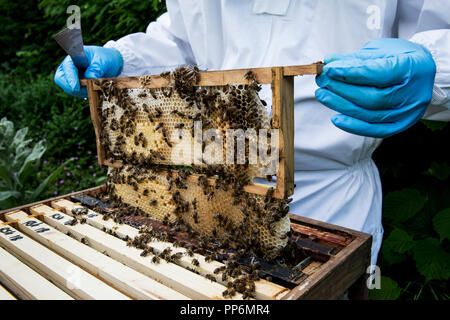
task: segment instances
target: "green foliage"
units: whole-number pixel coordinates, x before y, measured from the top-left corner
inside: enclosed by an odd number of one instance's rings
[[[441,181],[443,181],[447,180],[450,176],[450,165],[446,163],[442,162],[441,163],[433,162],[432,163],[430,167],[425,173]]]
[[[409,219],[422,209],[426,201],[426,199],[420,194],[418,190],[412,189],[403,189],[405,190],[395,191],[388,193],[384,199],[384,217],[393,221],[393,223],[398,223],[407,221]]]
[[[417,246],[414,247],[414,259],[416,262],[416,267],[420,274],[424,276],[426,282],[436,279],[437,280],[448,280],[450,276],[450,254],[445,251],[440,245],[439,240],[435,238],[429,237],[418,242]]]
[[[57,179],[62,170],[63,166],[62,164],[38,185],[38,174],[41,163],[41,159],[46,150],[42,141],[35,144],[32,148],[29,146],[32,141],[31,139],[26,139],[28,128],[23,128],[16,131],[13,123],[5,118],[0,119],[0,209],[4,209],[36,201],[48,185]]]
[[[369,298],[373,300],[394,300],[399,298],[403,290],[399,287],[397,282],[388,277],[382,276],[380,278],[381,284],[380,282],[381,289],[375,289],[370,291],[370,295]]]
[[[0,70],[34,74],[40,73],[47,74],[54,71],[65,55],[63,51],[51,37],[66,26],[66,21],[69,16],[66,12],[66,8],[72,4],[79,5],[81,12],[81,24],[83,32],[84,43],[92,45],[102,45],[110,39],[117,39],[130,33],[139,32],[144,32],[147,25],[165,11],[165,4],[159,0],[140,1],[130,0],[86,0],[75,2],[67,0],[23,0],[21,1],[0,1],[0,25],[2,25],[2,32],[0,36],[0,44],[2,48]]]
[[[384,195],[383,223],[385,230],[385,235],[378,261],[383,276],[381,289],[370,290],[370,299],[449,299],[450,256],[449,252],[450,226],[450,171],[449,160],[442,151],[448,146],[449,126],[442,123],[423,121],[406,132],[385,140],[375,154],[375,159],[381,173]]]
[[[445,239],[450,239],[450,208],[443,210],[436,214],[436,215],[433,219],[433,224],[434,228],[439,235],[440,237],[441,242]]]
[[[105,176],[105,171],[96,164],[95,154],[96,150],[95,141],[95,135],[90,118],[88,102],[84,100],[72,97],[64,93],[54,85],[52,76],[39,75],[35,77],[26,75],[0,74],[0,114],[7,117],[15,123],[17,127],[29,127],[28,136],[33,139],[40,140],[47,150],[44,156],[41,168],[43,176],[49,175],[68,159],[73,158],[73,161],[63,166],[62,175],[58,181],[50,184],[40,195],[40,199],[92,187],[101,183]]]
[[[403,261],[407,258],[407,254],[410,253],[415,244],[413,237],[409,235],[406,231],[395,228],[384,241],[382,249],[382,253],[385,258],[387,263],[391,265],[391,264],[398,263]]]
[[[421,121],[426,127],[432,131],[440,131],[444,129],[447,125],[447,122],[434,121],[428,120],[421,120]]]
[[[75,98],[66,94],[54,85],[52,76],[37,75],[37,77],[0,74],[0,114],[7,117],[18,126],[27,126],[30,132],[30,136],[35,139],[44,139],[47,146],[47,157],[63,157],[79,144],[95,147],[95,138],[93,128],[90,120],[88,102],[84,100]]]

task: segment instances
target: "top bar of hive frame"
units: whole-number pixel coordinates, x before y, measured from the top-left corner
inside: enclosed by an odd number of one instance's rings
[[[251,70],[255,76],[258,83],[261,84],[268,84],[272,82],[272,67],[265,67],[261,68],[253,68],[213,71],[203,71],[199,72],[199,81],[195,86],[221,86],[229,84],[248,84],[248,80],[244,76],[247,72]],[[164,87],[170,84],[171,81],[159,75],[152,75],[150,76],[142,76],[124,77],[110,78],[114,80],[115,84],[118,88],[157,88]],[[283,76],[312,75],[322,73],[323,63],[318,62],[313,64],[306,65],[288,66],[283,67]],[[143,77],[147,77],[151,80],[147,84],[143,86],[140,80]],[[87,79],[83,79],[80,81],[83,86],[87,85]],[[94,84],[93,89],[96,90],[100,90],[100,87]],[[109,78],[101,78],[104,80],[109,80]]]

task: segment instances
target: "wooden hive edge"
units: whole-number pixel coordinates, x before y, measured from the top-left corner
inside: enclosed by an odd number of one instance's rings
[[[354,238],[349,245],[343,248],[336,256],[332,257],[329,261],[324,263],[311,274],[298,286],[287,292],[283,292],[277,299],[311,299],[320,298],[321,291],[326,290],[336,297],[347,289],[350,284],[354,282],[365,273],[370,260],[370,248],[372,239],[371,235],[361,232],[312,219],[291,214],[291,223],[315,227],[319,230],[325,230],[333,233],[350,235]],[[49,205],[54,201],[62,199],[67,199],[74,195],[81,194],[96,194],[104,189],[104,185],[40,201],[1,211],[0,216],[4,221],[4,214],[22,210],[28,211],[32,207],[43,204]],[[330,283],[336,280],[339,275],[344,277],[341,283],[330,287]],[[346,288],[342,287],[342,283],[345,283]]]

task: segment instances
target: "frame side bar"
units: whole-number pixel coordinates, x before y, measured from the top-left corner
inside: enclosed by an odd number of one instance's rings
[[[100,103],[99,94],[97,90],[94,89],[94,85],[93,80],[87,80],[87,87],[89,104],[91,117],[93,124],[96,137],[96,143],[98,159],[98,163],[103,166],[105,159],[105,151],[101,142],[100,136],[101,132],[101,125],[98,112],[99,112],[98,107],[99,109]]]
[[[277,183],[275,193],[276,198],[286,198],[292,195],[294,190],[294,80],[293,76],[285,76],[283,67],[272,68],[273,83],[272,81],[272,127],[279,130],[279,153],[280,159],[277,171]]]

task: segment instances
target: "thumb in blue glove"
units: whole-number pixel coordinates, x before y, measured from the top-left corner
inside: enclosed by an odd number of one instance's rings
[[[84,50],[89,61],[89,65],[84,73],[84,77],[89,78],[114,77],[120,74],[123,64],[123,58],[118,50],[111,48],[106,48],[98,46],[84,46]],[[85,87],[81,88],[79,80],[79,72],[77,68],[74,64],[70,56],[67,56],[56,70],[54,78],[55,83],[67,93],[79,97],[87,98],[87,91]]]
[[[325,58],[323,73],[316,77],[316,83],[320,88],[316,90],[316,98],[324,105],[340,113],[332,117],[333,124],[345,131],[355,134],[379,138],[384,138],[406,130],[417,122],[424,114],[431,99],[436,69],[435,63],[429,51],[422,46],[403,39],[377,39],[369,42],[359,51],[349,54],[330,55]]]

